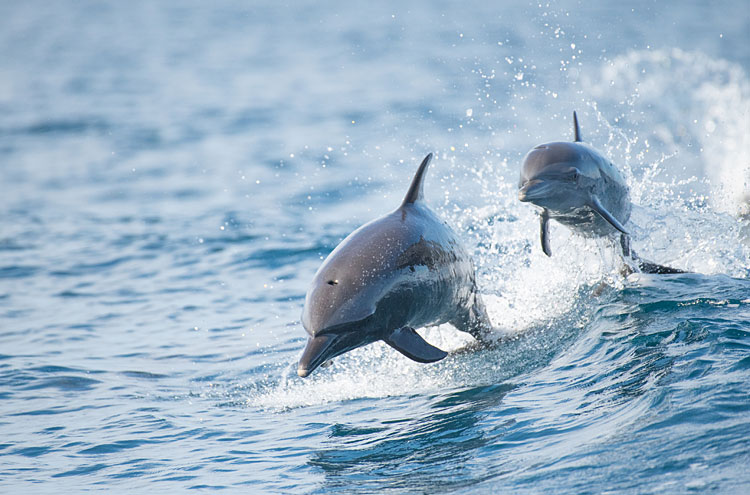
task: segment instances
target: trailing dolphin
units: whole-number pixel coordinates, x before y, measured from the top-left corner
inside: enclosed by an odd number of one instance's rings
[[[521,171],[518,196],[520,201],[529,202],[541,208],[540,225],[542,249],[547,256],[551,256],[551,247],[549,237],[549,220],[554,219],[585,237],[604,237],[619,233],[623,255],[636,263],[641,271],[648,273],[683,273],[683,271],[642,260],[630,249],[630,234],[626,226],[632,210],[628,188],[623,177],[611,162],[596,150],[582,143],[577,116],[574,111],[574,142],[553,142],[536,146],[525,157]]]
[[[316,273],[307,292],[302,317],[302,324],[310,336],[298,365],[298,375],[305,378],[320,365],[338,355],[379,340],[383,341],[412,360],[427,363],[443,359],[447,353],[425,341],[414,329],[449,322],[458,329],[483,340],[492,327],[476,286],[473,262],[452,229],[427,206],[423,198],[423,183],[432,154],[428,154],[419,167],[403,201],[397,209],[360,227],[344,239],[328,256]]]

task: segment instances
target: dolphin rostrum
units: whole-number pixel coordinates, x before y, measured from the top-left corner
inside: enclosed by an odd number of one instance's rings
[[[423,181],[433,154],[428,154],[422,162],[401,205],[395,210],[360,227],[344,239],[329,255],[317,271],[307,292],[301,321],[309,338],[298,365],[298,376],[305,377],[322,364],[335,357],[356,348],[381,340],[411,359],[423,363],[435,362],[444,358],[448,353],[428,343],[414,329],[447,323],[484,341],[492,328],[483,303],[477,291],[473,262],[452,229],[428,207],[423,198]]]
[[[632,210],[628,188],[623,177],[611,162],[597,151],[582,142],[577,116],[574,111],[574,142],[553,142],[536,146],[525,157],[521,171],[518,196],[520,201],[529,202],[541,208],[540,219],[542,249],[547,256],[552,256],[549,235],[549,220],[554,219],[585,237],[605,237],[619,233],[621,246],[624,256],[633,260],[644,273],[685,273],[679,270],[639,259],[630,247],[630,234],[626,226]]]

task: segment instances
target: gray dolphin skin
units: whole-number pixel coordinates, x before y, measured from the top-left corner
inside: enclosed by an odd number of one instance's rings
[[[423,198],[423,181],[433,154],[428,154],[419,167],[404,200],[397,209],[360,227],[344,239],[329,255],[317,271],[307,292],[302,317],[302,324],[309,335],[309,339],[298,364],[298,376],[305,377],[322,364],[335,357],[356,348],[381,340],[411,359],[423,363],[436,362],[448,354],[426,342],[414,329],[449,322],[459,330],[469,333],[479,340],[486,340],[492,327],[476,286],[474,265],[453,230],[426,205]]]
[[[648,273],[684,273],[683,271],[659,265],[640,259],[630,247],[630,234],[626,227],[632,209],[628,188],[623,177],[612,163],[600,153],[582,142],[577,116],[574,111],[574,142],[553,142],[539,145],[529,151],[524,159],[521,171],[518,196],[520,201],[529,202],[541,208],[540,219],[541,242],[544,253],[548,256],[552,254],[549,236],[549,220],[554,219],[581,235],[588,237],[602,237],[619,234],[623,255],[636,263],[641,271]]]

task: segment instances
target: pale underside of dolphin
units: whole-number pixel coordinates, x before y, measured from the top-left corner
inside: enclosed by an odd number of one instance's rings
[[[427,363],[441,360],[448,354],[425,341],[414,329],[448,323],[480,340],[485,340],[492,328],[483,303],[477,289],[473,262],[452,229],[427,206],[423,197],[423,181],[433,154],[429,154],[422,162],[401,205],[395,210],[360,227],[344,239],[328,256],[315,275],[306,296],[301,323],[310,336],[298,365],[298,374],[304,378],[320,365],[341,354],[379,340],[383,341],[412,360]]]
[[[541,208],[540,217],[540,235],[543,252],[548,256],[552,255],[549,233],[549,220],[554,219],[581,235],[588,237],[607,237],[619,234],[622,253],[626,260],[632,260],[641,271],[648,273],[683,273],[683,271],[653,263],[639,258],[630,247],[630,234],[627,227],[632,208],[629,196],[629,190],[624,179],[613,163],[597,151],[582,142],[577,116],[574,111],[574,142],[553,142],[540,145],[532,149],[524,158],[519,185],[519,199],[523,202],[529,202]]]

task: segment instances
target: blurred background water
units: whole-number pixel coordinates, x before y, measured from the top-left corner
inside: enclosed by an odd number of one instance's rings
[[[604,493],[746,493],[750,484],[750,234],[747,202],[750,180],[750,22],[746,2],[565,2],[538,3],[351,2],[3,2],[0,7],[0,485],[6,493],[227,489],[272,493]],[[430,151],[437,153],[425,187],[427,202],[454,226],[473,255],[492,321],[515,338],[497,349],[472,351],[471,339],[447,325],[423,331],[428,340],[454,352],[434,365],[415,364],[380,343],[358,349],[302,381],[293,371],[307,336],[298,321],[308,283],[323,258],[355,227],[397,206],[419,161]],[[634,202],[634,245],[642,256],[694,272],[675,276],[622,275],[612,246],[572,236],[564,227],[552,225],[553,258],[541,254],[535,211],[515,198],[521,158],[535,144],[572,137],[571,111],[578,110],[585,140],[610,155],[628,178]],[[610,288],[593,295],[601,280]]]

